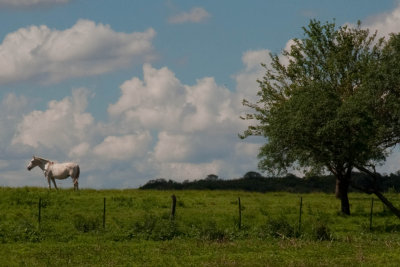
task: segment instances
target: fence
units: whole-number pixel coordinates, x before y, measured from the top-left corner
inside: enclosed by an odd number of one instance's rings
[[[135,238],[158,240],[171,239],[175,237],[191,237],[212,240],[220,240],[253,237],[262,239],[271,237],[306,238],[311,237],[320,240],[336,238],[346,238],[350,235],[361,237],[364,233],[379,234],[383,232],[400,232],[400,225],[397,217],[393,216],[389,210],[385,209],[382,203],[364,194],[351,193],[350,198],[352,216],[345,216],[340,213],[340,201],[330,194],[307,194],[300,196],[295,194],[274,192],[268,193],[252,193],[241,191],[160,191],[134,190],[83,190],[78,193],[66,190],[53,191],[31,188],[9,189],[0,187],[0,243],[30,240],[43,240],[60,241],[71,240],[80,234],[115,240],[129,240]],[[387,195],[395,206],[400,206],[400,200],[397,194],[391,193]]]
[[[303,197],[301,196],[299,197],[298,216],[298,227],[297,232],[301,234],[302,228],[303,202]],[[238,206],[237,225],[239,231],[242,227],[242,214],[243,210],[241,198],[238,196],[237,202]],[[175,220],[177,202],[177,198],[174,194],[171,197],[171,204],[170,219],[171,221]],[[369,230],[372,231],[373,229],[374,202],[374,198],[371,198],[370,206],[369,219]],[[39,227],[43,223],[42,219],[43,213],[42,206],[43,208],[42,199],[43,198],[39,198],[38,203],[38,209],[37,220]],[[102,215],[102,226],[104,230],[106,227],[106,219],[107,209],[106,202],[107,198],[105,196],[103,199],[103,207],[101,217]]]

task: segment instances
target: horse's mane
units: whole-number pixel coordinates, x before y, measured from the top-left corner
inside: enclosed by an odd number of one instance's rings
[[[39,159],[41,161],[45,161],[50,162],[50,160],[46,159],[40,157],[34,156],[34,158]]]

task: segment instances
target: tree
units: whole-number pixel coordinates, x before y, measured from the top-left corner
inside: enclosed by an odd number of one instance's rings
[[[250,171],[246,173],[246,174],[242,177],[246,179],[257,178],[262,178],[262,175],[260,173],[252,171]]]
[[[400,34],[391,34],[387,42],[385,42],[378,61],[374,64],[371,64],[372,68],[368,73],[368,83],[364,85],[363,91],[363,104],[369,108],[365,111],[369,116],[374,118],[374,126],[375,130],[368,136],[369,140],[368,145],[370,150],[375,150],[375,153],[380,156],[381,161],[384,161],[386,156],[390,154],[392,148],[400,142]],[[370,183],[368,188],[358,188],[367,193],[374,193],[396,216],[400,218],[400,211],[387,200],[379,190],[379,181],[383,177],[377,172],[375,167],[380,162],[371,160],[363,164],[359,162],[355,162],[355,167],[366,174],[370,177]]]
[[[398,143],[400,135],[399,127],[400,115],[399,108],[400,104],[396,84],[399,76],[394,77],[399,70],[399,61],[394,60],[395,56],[400,58],[398,36],[392,35],[389,41],[382,39],[377,40],[376,34],[370,34],[368,30],[362,29],[360,21],[355,28],[346,26],[338,27],[333,23],[322,24],[318,21],[312,19],[307,28],[303,27],[305,37],[301,39],[294,39],[294,45],[282,53],[288,64],[275,54],[270,54],[272,61],[271,66],[263,65],[266,70],[265,76],[259,82],[258,102],[254,104],[244,99],[243,104],[253,109],[254,113],[248,114],[243,119],[257,121],[256,125],[251,126],[239,137],[244,138],[251,135],[263,136],[268,139],[259,152],[259,168],[270,173],[284,173],[290,167],[306,169],[311,173],[331,172],[336,178],[336,195],[341,201],[341,211],[346,214],[350,214],[348,195],[352,172],[356,168],[363,172],[370,171],[370,167],[383,162],[387,155],[387,149]]]
[[[207,181],[217,181],[219,179],[218,175],[213,174],[209,174],[205,179]]]

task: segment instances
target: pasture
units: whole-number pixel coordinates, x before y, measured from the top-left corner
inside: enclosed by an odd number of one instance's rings
[[[152,191],[131,189],[127,190],[95,190],[85,189],[75,193],[71,190],[49,191],[43,188],[2,188],[0,195],[0,262],[6,266],[63,266],[67,265],[80,266],[344,266],[397,266],[400,262],[400,220],[387,211],[379,201],[375,200],[373,209],[372,228],[370,223],[371,195],[350,193],[352,216],[339,215],[340,203],[333,194],[315,193],[302,195],[302,213],[300,218],[300,195],[287,193],[253,193],[238,191]],[[171,194],[177,195],[176,216],[171,218]],[[397,193],[385,194],[396,206],[400,206],[400,199]],[[239,228],[238,196],[241,201],[241,219]],[[104,214],[104,197],[106,202]]]

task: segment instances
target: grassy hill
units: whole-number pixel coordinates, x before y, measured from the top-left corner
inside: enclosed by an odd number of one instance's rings
[[[288,193],[253,193],[241,191],[200,191],[184,190],[174,191],[130,190],[83,190],[76,192],[69,190],[49,191],[45,188],[0,188],[0,262],[6,266],[62,266],[66,265],[105,266],[135,265],[140,266],[281,266],[317,265],[342,266],[346,264],[369,266],[396,266],[400,261],[400,221],[389,213],[379,201],[375,201],[371,230],[370,222],[371,196],[355,193],[349,195],[353,215],[346,217],[338,214],[340,204],[333,194],[315,193],[302,195],[302,215],[300,224],[300,195]],[[170,215],[172,193],[177,197],[176,215],[173,220]],[[400,206],[400,200],[397,194],[386,194],[396,206]],[[239,230],[238,196],[241,201],[241,222]],[[106,205],[104,226],[104,198]],[[41,202],[39,223],[39,200]]]

